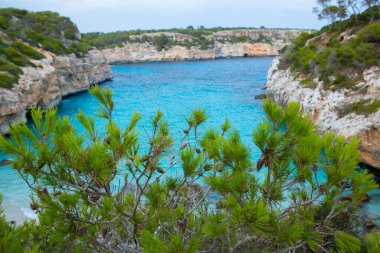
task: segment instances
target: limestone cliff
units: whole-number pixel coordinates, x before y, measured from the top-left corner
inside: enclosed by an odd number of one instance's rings
[[[67,56],[57,56],[49,52],[39,50],[44,54],[46,58],[39,60],[32,60],[37,67],[22,67],[23,74],[20,77],[18,82],[12,89],[0,88],[0,131],[5,134],[8,130],[10,125],[17,122],[26,121],[26,114],[29,109],[34,106],[48,107],[58,105],[61,100],[64,96],[85,90],[89,88],[91,84],[98,83],[106,80],[112,78],[112,73],[107,61],[103,55],[97,50],[90,51],[82,58],[77,58],[74,54]]]
[[[212,49],[207,49],[203,50],[196,47],[187,48],[182,46],[175,46],[167,50],[158,51],[154,46],[147,43],[132,43],[120,48],[105,49],[101,51],[103,54],[111,64],[133,63],[142,62],[176,61],[185,60],[195,60],[212,59],[230,57],[257,56],[270,56],[277,55],[278,52],[275,47],[268,44],[260,43],[254,44],[246,43],[228,44],[216,43]]]
[[[363,73],[363,81],[357,83],[355,89],[349,89],[329,90],[324,88],[324,84],[317,78],[313,80],[316,84],[315,88],[306,87],[300,78],[297,78],[296,73],[292,73],[289,69],[283,69],[279,68],[280,58],[276,58],[269,71],[266,86],[268,96],[281,104],[285,104],[290,101],[295,101],[301,104],[305,112],[309,114],[322,132],[327,131],[333,131],[348,138],[357,135],[360,139],[361,158],[364,163],[380,170],[380,110],[374,113],[367,115],[363,115],[352,112],[345,112],[347,108],[354,103],[361,101],[371,102],[376,101],[380,98],[380,67],[376,66],[366,69]]]
[[[279,50],[300,34],[303,30],[249,29],[224,30],[215,32],[210,35],[201,38],[209,43],[203,47],[196,43],[199,38],[186,34],[167,32],[146,33],[146,34],[131,36],[130,40],[117,47],[103,49],[102,52],[109,62],[113,64],[144,62],[169,61],[211,59],[231,57],[271,56],[278,55]],[[152,41],[156,36],[164,35],[169,46],[163,49],[157,47]]]

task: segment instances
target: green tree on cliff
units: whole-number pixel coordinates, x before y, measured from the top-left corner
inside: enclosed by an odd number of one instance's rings
[[[104,120],[104,128],[99,128],[94,118],[79,112],[77,118],[85,130],[83,134],[75,130],[68,117],[58,117],[56,109],[41,110],[33,109],[31,114],[34,124],[30,127],[23,123],[13,126],[8,137],[0,136],[0,150],[11,156],[13,166],[33,191],[31,209],[38,213],[38,225],[25,224],[32,229],[10,226],[0,218],[0,249],[6,248],[11,238],[18,233],[23,240],[15,244],[16,249],[47,252],[283,252],[358,252],[362,251],[375,252],[379,249],[378,235],[374,232],[362,238],[358,236],[355,211],[367,192],[377,187],[369,173],[356,171],[359,158],[358,141],[354,138],[347,142],[343,137],[337,137],[330,133],[320,136],[309,118],[303,114],[298,104],[290,102],[285,109],[270,101],[264,101],[265,119],[253,133],[253,141],[261,152],[261,158],[257,162],[252,160],[250,148],[242,142],[238,133],[227,119],[219,129],[211,128],[201,132],[200,128],[207,120],[206,112],[200,109],[195,110],[186,118],[187,126],[183,131],[181,143],[174,144],[168,125],[160,111],[152,118],[150,128],[146,128],[148,143],[144,147],[136,127],[141,117],[138,113],[133,114],[128,125],[118,126],[112,116],[115,106],[110,88],[101,90],[96,86],[90,90],[100,103],[98,116]]]
[[[160,34],[160,35],[153,37],[152,42],[153,44],[157,49],[159,51],[163,50],[167,48],[170,41],[168,37],[164,34]]]

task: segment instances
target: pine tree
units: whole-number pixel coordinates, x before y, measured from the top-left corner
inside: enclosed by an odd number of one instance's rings
[[[379,248],[378,235],[374,232],[360,239],[357,232],[355,211],[366,194],[377,186],[368,172],[356,171],[359,160],[358,141],[354,138],[348,141],[331,133],[320,136],[311,121],[296,103],[290,103],[284,108],[268,100],[264,102],[265,119],[253,133],[253,141],[261,152],[261,159],[253,162],[250,148],[243,143],[238,133],[227,119],[219,129],[211,128],[201,133],[200,128],[207,120],[206,111],[197,108],[186,119],[187,125],[177,149],[162,112],[158,112],[152,118],[146,149],[142,144],[136,127],[141,117],[138,113],[133,114],[127,126],[118,126],[113,118],[114,105],[111,89],[94,86],[90,91],[101,104],[97,116],[104,120],[105,128],[95,125],[95,119],[79,111],[77,119],[85,130],[85,134],[78,132],[67,117],[58,117],[56,109],[33,109],[31,114],[34,124],[30,127],[24,123],[12,126],[9,137],[0,136],[0,150],[11,157],[13,166],[32,190],[31,208],[38,213],[38,224],[27,223],[20,227],[9,226],[2,217],[0,236],[2,245],[38,252],[201,252],[295,252],[299,251],[326,252],[330,251],[357,252],[363,249],[373,253]],[[18,241],[14,243],[8,240],[17,234]]]

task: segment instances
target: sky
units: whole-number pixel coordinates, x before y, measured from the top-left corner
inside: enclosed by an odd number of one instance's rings
[[[315,5],[315,0],[0,0],[0,8],[12,7],[36,11],[51,10],[71,18],[78,26],[81,32],[107,32],[137,29],[157,29],[192,26],[219,27],[257,27],[264,26],[270,28],[287,28],[318,29],[325,24],[317,19],[311,10]]]

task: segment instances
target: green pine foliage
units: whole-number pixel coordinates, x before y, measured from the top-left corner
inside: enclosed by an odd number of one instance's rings
[[[358,140],[353,138],[347,142],[344,138],[328,133],[320,137],[311,121],[301,110],[298,104],[290,103],[284,108],[268,100],[264,102],[265,119],[253,132],[253,142],[261,150],[261,158],[256,161],[252,160],[251,150],[227,120],[218,128],[203,129],[208,117],[204,110],[196,109],[185,119],[187,126],[183,131],[181,143],[175,143],[163,114],[160,110],[151,118],[150,127],[144,127],[149,142],[144,146],[136,127],[141,117],[139,113],[134,113],[127,125],[118,125],[113,117],[114,104],[111,89],[94,86],[90,91],[99,102],[98,116],[104,123],[103,127],[95,123],[95,118],[79,111],[77,119],[86,131],[79,134],[67,117],[58,117],[56,109],[42,110],[36,107],[32,111],[33,125],[29,126],[24,123],[13,125],[8,136],[0,136],[0,151],[10,155],[13,167],[26,182],[32,191],[31,208],[37,212],[39,221],[18,226],[10,225],[0,218],[0,250],[10,246],[17,252],[176,252],[376,252],[379,248],[379,236],[375,231],[361,238],[358,232],[356,211],[363,197],[370,191],[378,187],[369,174],[357,170],[359,159]],[[325,180],[316,175],[325,175]]]
[[[3,211],[0,207],[0,252],[7,253],[21,252],[34,253],[40,252],[38,246],[34,244],[34,240],[33,236],[38,234],[34,234],[36,226],[34,221],[17,226],[14,224],[9,223],[3,213]],[[0,205],[2,201],[2,196],[0,193]]]
[[[325,89],[335,90],[344,88],[349,89],[355,89],[355,85],[363,79],[363,71],[371,67],[380,65],[380,6],[375,6],[359,14],[353,15],[347,20],[335,22],[330,26],[322,28],[321,31],[313,33],[303,33],[296,39],[292,45],[283,50],[284,56],[281,62],[281,68],[289,68],[298,73],[304,79],[303,84],[310,87],[315,86],[313,80],[323,81]]]

